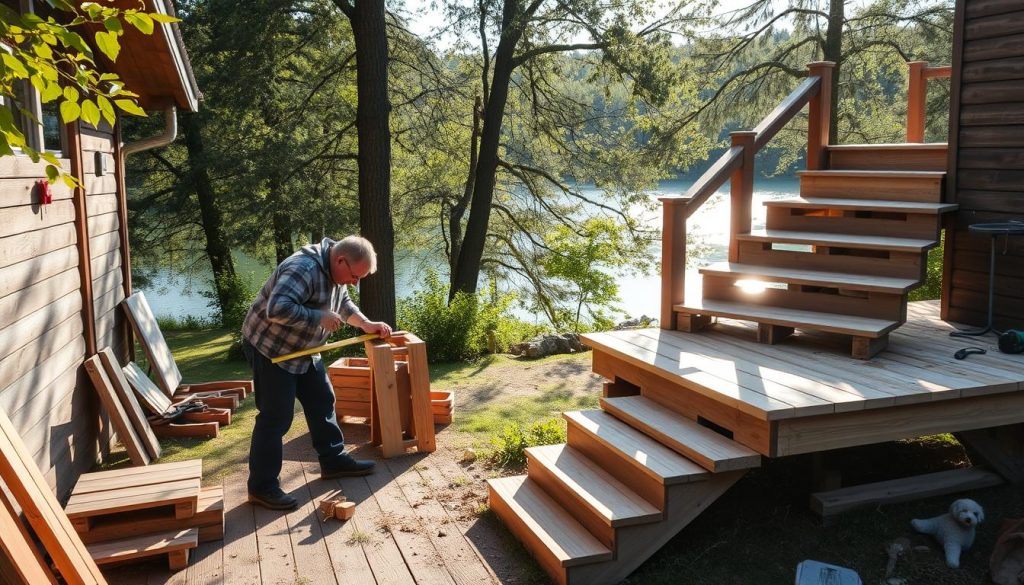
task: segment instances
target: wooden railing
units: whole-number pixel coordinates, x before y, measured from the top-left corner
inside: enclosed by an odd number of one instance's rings
[[[737,131],[730,134],[732,145],[698,180],[684,195],[660,197],[663,207],[662,260],[662,277],[660,328],[676,330],[676,314],[673,307],[684,302],[686,253],[686,222],[726,181],[730,181],[731,221],[729,259],[734,262],[737,257],[737,243],[734,235],[750,232],[754,169],[754,156],[766,144],[805,106],[809,104],[807,168],[813,170],[824,169],[829,138],[832,76],[833,62],[817,62],[808,65],[808,77],[781,103],[751,131]]]
[[[926,61],[913,61],[908,63],[909,71],[908,90],[907,127],[906,139],[907,143],[924,143],[927,95],[927,85],[928,79],[937,78],[948,78],[951,74],[951,66],[929,67]]]

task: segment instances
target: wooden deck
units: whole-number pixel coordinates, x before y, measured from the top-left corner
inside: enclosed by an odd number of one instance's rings
[[[909,303],[907,323],[892,333],[888,349],[869,361],[849,357],[845,339],[827,334],[798,334],[774,346],[756,343],[756,326],[724,319],[715,326],[695,334],[654,329],[589,334],[584,337],[594,349],[594,371],[613,381],[618,380],[624,392],[635,386],[646,396],[693,418],[706,420],[732,433],[734,439],[767,456],[791,455],[943,432],[950,432],[1024,422],[1024,356],[1000,354],[993,334],[979,339],[949,338],[953,326],[938,319],[938,301]],[[955,361],[953,352],[967,346],[983,346],[989,353]]]

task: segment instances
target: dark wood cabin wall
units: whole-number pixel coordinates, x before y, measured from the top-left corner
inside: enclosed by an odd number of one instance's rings
[[[961,0],[963,20],[957,23],[963,40],[959,76],[959,99],[953,101],[953,131],[957,134],[950,140],[957,150],[953,156],[955,184],[954,201],[960,205],[949,249],[945,306],[945,319],[979,325],[986,321],[990,240],[986,237],[974,236],[967,231],[968,226],[977,222],[1024,220],[1024,3],[1019,0]],[[997,243],[995,299],[994,308],[997,328],[1024,327],[1024,237],[1000,238]]]
[[[59,494],[68,491],[77,475],[95,462],[96,418],[94,392],[86,380],[81,365],[85,356],[77,238],[74,223],[76,219],[71,190],[61,183],[51,186],[53,202],[42,207],[35,183],[45,177],[45,164],[33,164],[26,156],[0,156],[0,406],[15,425],[44,475]],[[70,168],[70,161],[64,160],[64,168]]]

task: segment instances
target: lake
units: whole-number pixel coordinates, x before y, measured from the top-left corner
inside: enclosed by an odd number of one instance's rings
[[[209,318],[214,313],[210,307],[208,297],[201,293],[209,291],[208,275],[199,275],[187,280],[177,277],[168,269],[157,273],[146,288],[141,287],[156,315],[179,318],[190,316]],[[729,231],[729,215],[728,190],[727,186],[709,200],[688,222],[688,230],[710,249],[706,262],[720,261],[726,259]],[[620,307],[623,314],[633,317],[644,315],[656,317],[660,311],[660,277],[622,273],[617,279],[620,289]],[[765,214],[764,201],[796,196],[799,192],[799,181],[795,176],[757,180],[753,200],[753,228],[764,228]],[[396,286],[400,297],[419,289],[422,283],[423,260],[411,252],[396,251]],[[679,179],[661,182],[652,197],[667,194],[682,194],[691,186],[691,181]],[[264,281],[272,268],[244,261],[240,264],[256,265],[245,276],[257,286]],[[643,219],[650,224],[661,226],[660,212]],[[687,278],[687,289],[692,292],[694,287],[699,287],[699,278]],[[519,309],[516,316],[529,320],[542,319]],[[591,197],[600,193],[584,189]]]

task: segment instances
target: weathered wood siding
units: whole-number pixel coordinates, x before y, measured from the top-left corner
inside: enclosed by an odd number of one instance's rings
[[[94,391],[82,365],[88,348],[85,302],[93,303],[97,348],[112,346],[122,357],[127,349],[126,329],[116,304],[124,297],[121,271],[117,182],[114,171],[114,140],[108,130],[82,129],[81,142],[85,192],[85,216],[78,216],[73,192],[61,182],[51,186],[53,203],[41,207],[36,182],[45,177],[45,164],[33,164],[26,156],[0,156],[0,405],[18,429],[25,444],[58,496],[68,493],[79,475],[96,463],[97,446],[109,444],[108,432]],[[88,251],[92,278],[92,299],[85,297],[80,263],[84,248]],[[107,173],[96,175],[96,151],[107,157]],[[87,225],[87,249],[79,239],[77,225]],[[72,170],[71,159],[63,159],[63,168]]]
[[[966,230],[972,223],[1024,219],[1024,3],[1020,0],[959,0],[957,8],[956,37],[953,60],[954,70],[950,146],[950,176],[952,200],[960,205],[954,230],[948,236],[943,305],[943,317],[949,320],[975,324],[985,324],[987,307],[990,238],[974,236]],[[996,264],[995,319],[997,328],[1024,327],[1024,237],[998,240]]]

